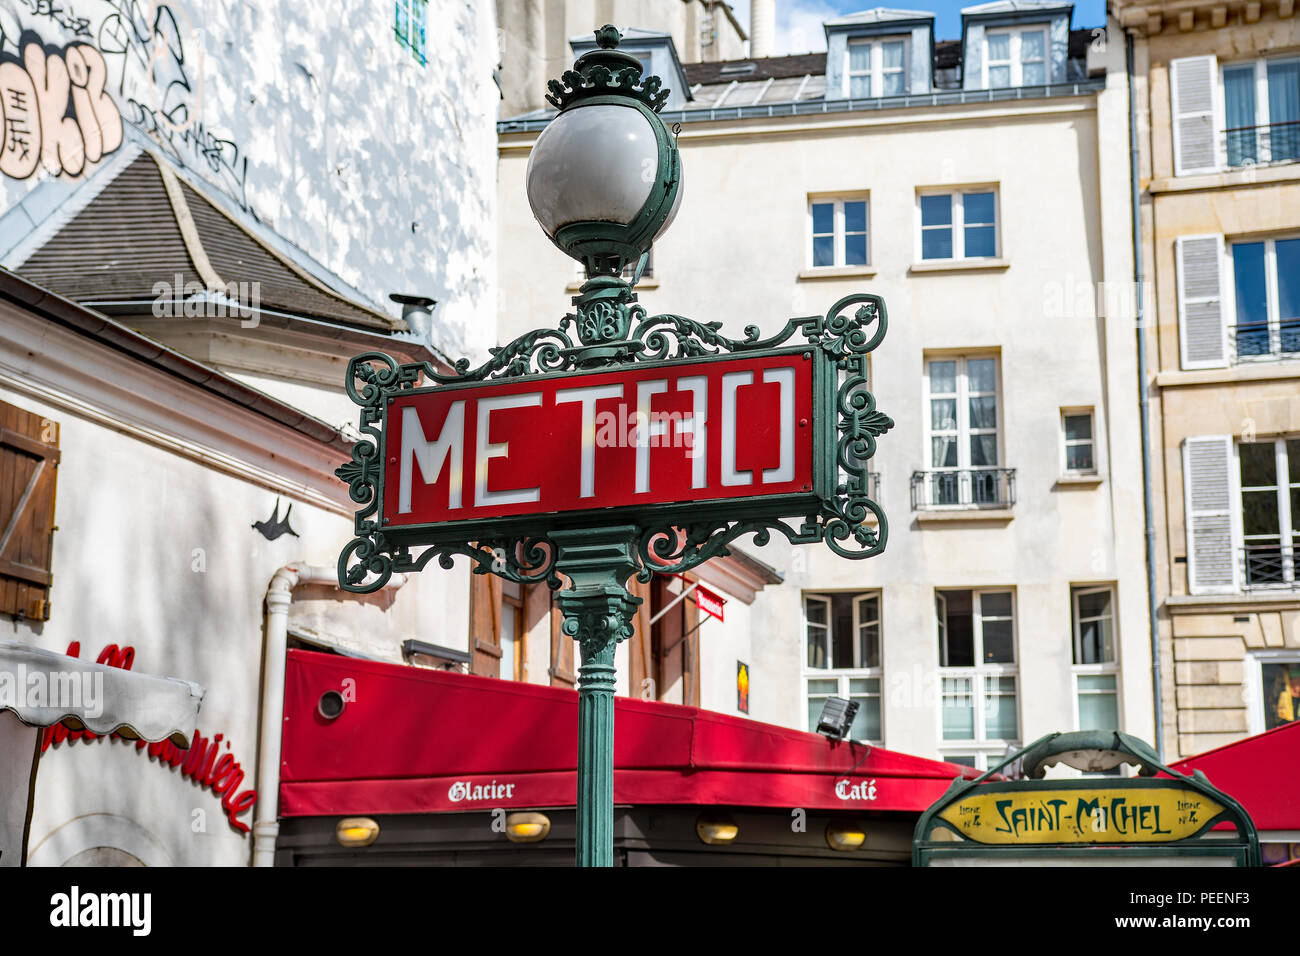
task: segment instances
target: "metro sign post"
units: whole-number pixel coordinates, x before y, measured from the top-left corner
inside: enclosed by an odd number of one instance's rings
[[[728,551],[730,543],[748,534],[761,546],[776,532],[795,544],[823,542],[842,557],[865,558],[884,551],[888,528],[882,509],[867,496],[867,466],[878,436],[893,426],[866,388],[867,355],[882,341],[888,324],[881,298],[862,293],[841,299],[823,316],[790,319],[778,334],[764,339],[753,325],[738,340],[721,335],[719,322],[700,323],[674,314],[647,316],[633,290],[651,246],[677,212],[682,173],[675,140],[657,115],[668,95],[634,57],[616,50],[620,34],[608,25],[596,33],[599,48],[581,56],[547,97],[561,110],[535,144],[527,175],[532,211],[554,243],[585,266],[588,278],[558,329],[537,329],[498,349],[477,369],[462,359],[449,375],[424,362],[401,366],[381,352],[358,354],[349,365],[345,389],[360,409],[361,438],[338,473],[359,505],[353,538],[338,558],[340,587],[362,593],[379,589],[396,573],[422,570],[433,558],[449,570],[456,555],[469,556],[474,570],[525,583],[544,581],[556,590],[565,632],[580,646],[577,841],[578,865],[612,865],[614,653],[618,642],[630,636],[638,599],[625,588],[630,576],[682,573]],[[637,265],[630,284],[620,274],[632,263]]]

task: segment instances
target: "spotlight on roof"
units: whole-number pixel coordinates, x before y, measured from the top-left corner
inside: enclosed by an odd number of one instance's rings
[[[412,336],[427,343],[432,342],[433,322],[432,310],[437,303],[434,299],[428,297],[391,293],[390,300],[402,306],[402,318],[407,324]]]
[[[462,672],[470,662],[470,655],[465,652],[412,639],[403,641],[402,646],[403,657],[408,664],[434,669]]]
[[[848,734],[859,707],[859,702],[835,696],[826,698],[817,726],[816,731],[834,740],[844,739]]]

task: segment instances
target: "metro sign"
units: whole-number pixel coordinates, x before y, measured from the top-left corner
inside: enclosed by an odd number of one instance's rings
[[[741,499],[785,509],[797,499],[817,499],[815,458],[826,453],[817,421],[817,389],[826,387],[827,371],[819,354],[805,349],[741,357],[729,357],[625,367],[612,371],[522,377],[494,382],[415,389],[394,396],[386,406],[383,427],[384,474],[381,509],[387,534],[399,541],[403,530],[458,526],[464,522],[496,524],[508,519],[552,525],[557,514],[606,520],[613,513],[686,505],[704,507]]]

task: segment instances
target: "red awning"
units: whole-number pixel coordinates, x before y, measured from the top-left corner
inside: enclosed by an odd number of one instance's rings
[[[1300,830],[1300,722],[1296,722],[1172,763],[1171,769],[1188,774],[1199,768],[1211,783],[1241,803],[1251,817],[1258,831]]]
[[[280,798],[281,816],[420,813],[520,807],[561,807],[575,805],[577,695],[574,691],[291,649],[287,660]],[[624,805],[679,804],[922,812],[942,794],[955,777],[976,775],[971,769],[689,707],[620,697],[616,698],[615,801]],[[318,700],[328,690],[340,690],[348,701],[341,715],[331,721],[318,714]]]

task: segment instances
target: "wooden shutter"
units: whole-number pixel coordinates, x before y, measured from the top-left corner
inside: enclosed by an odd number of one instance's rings
[[[634,578],[628,586],[631,593],[642,599],[634,619],[634,632],[628,643],[629,680],[628,689],[629,697],[643,697],[643,684],[646,679],[654,679],[654,667],[651,628],[649,623],[651,616],[651,586]]]
[[[683,703],[692,706],[700,706],[701,697],[700,680],[700,613],[694,597],[696,592],[692,592],[688,599],[682,603],[682,611],[684,639],[683,654]],[[694,583],[694,579],[688,579],[688,583]]]
[[[1217,171],[1218,166],[1217,135],[1223,124],[1217,120],[1218,87],[1218,72],[1216,56],[1211,55],[1176,59],[1170,62],[1170,88],[1173,135],[1174,167],[1176,176]]]
[[[1236,563],[1233,547],[1233,498],[1234,494],[1232,440],[1229,436],[1198,436],[1185,439],[1183,449],[1184,483],[1189,591],[1193,594],[1234,592]]]
[[[575,653],[575,641],[562,632],[563,615],[558,606],[553,603],[551,611],[551,662],[549,673],[551,686],[577,687],[577,675],[574,661]]]
[[[500,616],[502,612],[502,581],[496,574],[471,574],[469,651],[471,655],[471,673],[483,676],[499,677],[501,653],[500,642]]]
[[[1219,235],[1178,237],[1175,244],[1178,275],[1178,308],[1181,363],[1183,369],[1218,368],[1227,366],[1229,354],[1224,306],[1222,265],[1224,256],[1223,237]]]
[[[50,618],[51,563],[57,468],[60,458],[57,423],[8,404],[0,403],[0,612],[24,619],[43,621]]]

